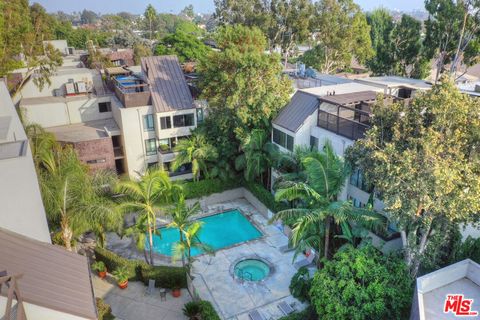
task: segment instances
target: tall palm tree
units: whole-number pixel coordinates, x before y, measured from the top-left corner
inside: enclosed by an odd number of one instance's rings
[[[136,212],[140,215],[137,220],[137,230],[146,230],[148,234],[149,252],[149,259],[145,259],[148,263],[153,265],[153,235],[159,232],[156,227],[156,220],[157,214],[162,214],[162,208],[173,201],[181,190],[180,185],[172,184],[167,173],[160,169],[153,168],[148,170],[142,175],[138,181],[130,180],[120,181],[115,189],[124,196],[120,204],[121,211],[131,211]]]
[[[350,230],[349,221],[364,225],[374,226],[384,221],[383,216],[371,210],[354,208],[350,201],[337,201],[337,196],[342,190],[349,171],[341,158],[336,155],[330,143],[327,142],[322,152],[316,152],[308,153],[302,160],[303,171],[299,176],[304,178],[299,181],[285,181],[280,183],[280,187],[275,196],[277,201],[284,200],[296,202],[301,207],[280,211],[274,218],[275,220],[297,219],[292,232],[292,242],[295,247],[309,245],[316,249],[319,253],[323,251],[324,256],[328,259],[332,224],[340,225],[343,230]],[[319,234],[323,235],[323,241],[318,239]],[[311,233],[314,229],[318,233]]]
[[[150,4],[149,4],[146,9],[144,15],[147,20],[148,20],[149,24],[150,36],[150,40],[154,39],[153,38],[153,24],[154,22],[157,18],[157,13],[154,7]]]
[[[200,205],[197,201],[193,206],[187,206],[183,194],[182,194],[179,199],[177,203],[173,206],[170,215],[173,221],[167,226],[170,228],[177,228],[179,231],[179,236],[181,244],[184,240],[184,234],[192,223],[191,218],[195,215],[200,211]],[[182,254],[182,265],[185,266],[185,258]]]
[[[264,130],[258,129],[254,129],[243,142],[241,146],[243,153],[235,159],[235,166],[237,170],[243,170],[246,181],[252,181],[255,179],[259,178],[262,184],[267,187],[270,179],[270,168],[272,164],[273,155],[278,152],[277,147],[269,141],[269,136]]]
[[[210,177],[209,170],[207,163],[209,161],[214,161],[218,156],[216,149],[210,144],[209,144],[204,136],[200,134],[193,134],[188,139],[184,139],[179,142],[175,148],[178,153],[172,165],[172,169],[176,170],[181,166],[188,163],[192,163],[192,172],[195,180],[198,181],[202,173],[208,178]]]
[[[198,249],[203,251],[209,254],[213,254],[213,251],[211,247],[205,244],[200,241],[199,236],[203,223],[196,221],[189,225],[183,232],[183,236],[182,240],[175,244],[173,248],[173,261],[184,257],[187,261],[187,270],[190,277],[191,275],[191,269],[194,259],[192,256],[192,249]]]

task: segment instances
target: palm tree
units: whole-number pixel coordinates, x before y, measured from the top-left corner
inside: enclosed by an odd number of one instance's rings
[[[156,216],[161,213],[163,206],[172,202],[181,190],[180,185],[172,184],[166,172],[161,169],[148,169],[143,175],[141,175],[139,181],[127,180],[119,182],[115,190],[125,196],[120,205],[121,211],[133,211],[139,214],[136,224],[136,230],[146,230],[148,234],[149,252],[149,259],[146,259],[147,263],[153,265],[153,235],[159,232],[156,227]]]
[[[385,217],[368,209],[354,208],[350,201],[337,201],[337,196],[342,190],[349,171],[341,158],[336,155],[330,143],[326,142],[323,152],[310,152],[301,161],[303,172],[297,176],[305,179],[298,181],[285,181],[280,183],[280,187],[275,196],[277,201],[284,200],[298,202],[300,207],[281,211],[273,219],[278,220],[297,219],[292,232],[292,242],[295,247],[309,246],[316,249],[319,253],[323,251],[325,258],[329,258],[330,236],[332,224],[340,225],[343,230],[350,230],[349,221],[364,225],[373,226],[379,224]],[[323,235],[323,242],[318,238]]]
[[[202,243],[199,238],[199,234],[201,230],[203,223],[197,221],[190,224],[183,232],[183,239],[174,245],[173,250],[173,260],[176,260],[181,257],[186,258],[187,262],[187,272],[191,278],[191,270],[192,264],[194,260],[192,256],[192,249],[198,249],[203,251],[209,254],[213,254],[213,251],[210,246]]]
[[[144,14],[145,18],[149,21],[150,39],[151,41],[153,38],[153,23],[157,18],[157,13],[154,7],[150,4],[149,4],[146,9]]]
[[[172,218],[172,222],[167,226],[170,228],[177,228],[179,231],[180,244],[184,241],[184,233],[187,232],[188,227],[192,224],[191,218],[200,211],[200,205],[197,201],[193,206],[187,206],[183,194],[182,194],[178,201],[172,209],[170,215]],[[182,254],[182,265],[185,266],[185,260]]]
[[[180,140],[174,150],[178,153],[172,165],[172,169],[176,170],[181,166],[188,163],[192,163],[192,172],[195,180],[198,181],[202,172],[208,179],[210,177],[207,162],[215,160],[218,156],[216,149],[212,145],[208,143],[203,135],[199,134],[194,134],[187,139]]]
[[[278,151],[277,147],[269,141],[269,137],[265,131],[260,129],[254,129],[243,142],[241,146],[243,153],[235,159],[235,166],[237,170],[244,170],[244,176],[247,181],[252,181],[257,178],[259,178],[261,183],[268,188],[270,177],[270,168],[272,164],[273,155],[277,153]]]

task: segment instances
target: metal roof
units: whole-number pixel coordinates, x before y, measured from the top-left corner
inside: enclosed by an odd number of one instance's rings
[[[86,257],[68,251],[61,247],[38,241],[4,229],[0,227],[0,271],[6,270],[8,274],[13,276],[21,274],[18,283],[20,294],[25,302],[61,312],[88,319],[97,319],[96,306],[94,299],[88,262]]]
[[[337,105],[342,105],[344,106],[361,102],[376,101],[378,92],[372,91],[362,91],[364,92],[359,92],[340,94],[331,95],[323,96],[319,98],[321,101],[331,103]]]
[[[165,112],[195,108],[192,96],[189,89],[182,71],[177,57],[172,55],[167,56],[159,56],[145,57],[141,60],[143,72],[150,86],[152,97],[152,102],[156,112]]]
[[[307,117],[317,110],[319,103],[318,97],[308,93],[301,91],[297,91],[292,98],[289,104],[284,107],[280,112],[273,122],[273,123],[286,129],[292,132],[296,132],[300,128]]]

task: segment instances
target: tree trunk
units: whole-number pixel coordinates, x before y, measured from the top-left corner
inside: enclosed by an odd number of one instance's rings
[[[149,241],[149,257],[150,259],[149,264],[153,266],[154,262],[153,257],[153,234],[152,227],[150,226],[148,227]]]
[[[416,277],[418,273],[421,262],[421,258],[423,254],[425,251],[428,240],[428,238],[431,232],[431,225],[430,223],[424,231],[421,238],[418,250],[419,251],[415,254],[413,263],[411,268],[411,272],[412,278],[416,278]]]
[[[330,217],[327,217],[325,223],[325,236],[324,253],[324,257],[327,259],[329,259],[329,244],[331,219]]]
[[[66,221],[62,221],[61,224],[62,233],[61,237],[63,242],[64,242],[65,248],[69,251],[73,251],[72,248],[71,243],[73,235],[73,232]]]
[[[183,234],[181,230],[179,230],[180,236],[180,243],[184,242],[183,241]],[[185,267],[185,257],[183,253],[182,254],[182,266]]]
[[[459,40],[458,39],[458,44],[454,58],[451,65],[450,72],[452,74],[456,72],[456,70],[458,62],[462,42],[464,37],[466,25],[466,21],[468,16],[468,8],[466,8],[462,25],[462,28]]]

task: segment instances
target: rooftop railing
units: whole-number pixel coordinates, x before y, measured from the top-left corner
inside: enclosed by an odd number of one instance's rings
[[[356,121],[349,119],[343,118],[334,114],[322,110],[318,110],[318,121],[317,125],[320,127],[337,134],[343,136],[352,140],[356,140],[360,139],[364,137],[365,133],[370,127],[369,125]]]

